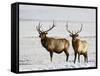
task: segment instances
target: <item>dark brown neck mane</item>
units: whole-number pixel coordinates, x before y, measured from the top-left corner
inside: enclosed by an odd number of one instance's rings
[[[79,45],[79,39],[77,38],[73,39],[72,40],[72,45],[75,52],[78,48],[77,48]]]
[[[48,37],[44,37],[46,38],[41,39],[41,42],[42,46],[46,48],[47,47],[47,43]]]

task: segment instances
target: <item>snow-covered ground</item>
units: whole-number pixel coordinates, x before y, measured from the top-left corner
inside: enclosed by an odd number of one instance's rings
[[[89,56],[88,60],[88,63],[84,63],[84,60],[82,55],[81,58],[81,63],[78,63],[78,62],[74,64],[73,62],[74,58],[74,55],[72,47],[70,45],[69,53],[70,53],[68,62],[65,61],[66,56],[65,55],[64,53],[58,54],[54,53],[53,57],[53,61],[51,63],[50,59],[49,54],[46,49],[43,49],[45,48],[41,46],[40,40],[39,38],[35,38],[31,37],[33,38],[24,38],[21,40],[20,47],[21,47],[20,50],[20,57],[19,61],[20,65],[19,64],[20,68],[20,71],[24,71],[39,70],[46,70],[55,69],[70,68],[74,68],[89,67],[93,67],[97,66],[95,64],[96,61],[95,56],[95,50],[96,52],[95,47],[95,42],[94,44],[95,38],[86,38],[88,39],[89,47],[88,58]]]
[[[69,59],[67,63],[66,61],[66,57],[64,53],[58,54],[54,53],[53,57],[53,61],[51,63],[49,53],[44,47],[42,47],[40,40],[41,39],[37,36],[39,35],[37,31],[36,30],[34,23],[30,21],[26,22],[21,21],[20,24],[20,41],[19,48],[20,46],[19,55],[19,70],[22,71],[43,70],[61,69],[75,68],[90,67],[95,67],[96,65],[96,53],[95,40],[95,36],[92,36],[92,33],[91,36],[86,36],[85,38],[85,33],[81,35],[80,39],[85,40],[87,41],[89,45],[88,54],[88,63],[84,63],[84,59],[82,55],[81,57],[81,61],[80,63],[76,62],[75,64],[73,63],[74,57],[74,52],[71,45],[71,38],[67,35],[69,35],[67,31],[66,30],[62,24],[63,27],[57,26],[48,33],[48,36],[53,37],[62,38],[60,37],[68,39],[70,42],[69,55]]]

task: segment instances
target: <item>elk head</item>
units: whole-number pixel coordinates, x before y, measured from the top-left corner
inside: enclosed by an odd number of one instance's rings
[[[66,27],[67,31],[70,33],[70,37],[72,37],[72,39],[76,39],[79,35],[79,34],[82,30],[83,26],[81,23],[81,28],[76,32],[74,34],[72,30],[71,32],[68,28],[68,24],[67,22]]]
[[[55,27],[54,22],[53,20],[53,24],[52,27],[51,27],[47,30],[45,31],[41,30],[42,25],[41,25],[39,21],[38,27],[37,25],[36,28],[39,34],[39,37],[42,39],[44,39],[50,30],[51,30]]]

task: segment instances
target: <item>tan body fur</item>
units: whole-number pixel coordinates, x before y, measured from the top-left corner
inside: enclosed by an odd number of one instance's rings
[[[69,43],[68,40],[64,39],[60,39],[50,38],[46,37],[45,39],[41,39],[41,42],[44,47],[48,50],[58,53],[62,52],[62,51],[67,49],[69,47]]]
[[[84,60],[87,61],[87,55],[88,45],[86,41],[85,40],[75,39],[76,40],[72,40],[72,45],[74,50],[75,56],[74,62],[75,64],[77,53],[78,55],[78,60],[80,63],[80,55],[83,55],[84,56]]]
[[[68,61],[68,57],[69,55],[68,51],[69,45],[69,41],[63,38],[59,39],[52,38],[46,37],[42,39],[41,38],[41,43],[44,48],[50,53],[51,60],[52,62],[52,57],[54,52],[58,54],[62,53],[63,51],[67,57],[66,60],[67,61]]]

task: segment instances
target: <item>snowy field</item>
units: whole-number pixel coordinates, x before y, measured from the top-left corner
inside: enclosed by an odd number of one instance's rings
[[[74,58],[74,52],[71,45],[71,38],[70,38],[68,33],[64,27],[63,29],[64,25],[64,23],[62,26],[57,24],[56,28],[52,29],[48,34],[49,38],[50,37],[65,38],[69,40],[70,42],[69,55],[69,59],[67,63],[66,61],[66,57],[64,53],[64,52],[60,54],[58,54],[54,53],[53,57],[53,61],[51,63],[49,53],[44,47],[42,47],[40,40],[41,39],[37,36],[39,35],[35,27],[37,26],[33,25],[37,22],[34,23],[30,21],[25,21],[27,22],[20,21],[20,42],[19,46],[20,44],[19,57],[19,70],[22,71],[43,70],[61,69],[76,68],[91,67],[95,67],[96,65],[96,55],[95,57],[96,53],[95,40],[95,36],[92,36],[92,33],[91,36],[86,36],[85,38],[85,33],[80,33],[81,36],[83,35],[83,37],[80,37],[82,40],[86,40],[87,41],[89,45],[88,52],[88,63],[84,63],[84,59],[82,55],[81,57],[81,61],[79,64],[78,61],[74,64],[73,62]],[[85,27],[88,25],[84,26]],[[88,35],[87,33],[86,35]]]
[[[31,5],[20,5],[19,8],[19,71],[26,71],[43,70],[61,69],[77,68],[94,67],[96,67],[96,41],[95,43],[96,39],[96,28],[95,30],[96,22],[96,10],[94,9],[77,8],[61,7],[40,6]],[[45,30],[49,28],[49,26],[53,26],[52,25],[53,20],[55,20],[55,25],[57,26],[50,31],[49,31],[47,36],[49,37],[60,38],[65,38],[70,41],[69,55],[69,59],[67,63],[66,61],[66,57],[64,53],[58,54],[54,53],[53,57],[53,61],[51,63],[49,53],[44,47],[42,47],[38,32],[37,33],[36,26],[38,25],[39,21],[44,26],[40,29]],[[88,51],[88,63],[84,63],[84,59],[82,55],[81,57],[81,61],[80,63],[76,62],[75,64],[73,63],[74,57],[74,50],[73,52],[71,41],[71,37],[69,37],[69,33],[66,30],[66,21],[67,23],[68,21],[69,29],[74,31],[74,32],[79,30],[81,26],[79,25],[83,24],[83,28],[81,32],[79,33],[79,37],[81,40],[85,40],[87,41],[89,46]]]

